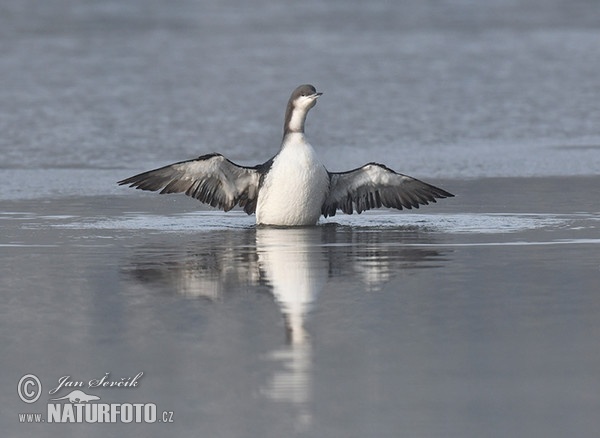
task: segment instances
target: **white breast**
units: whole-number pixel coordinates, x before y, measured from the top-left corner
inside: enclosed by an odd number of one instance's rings
[[[320,163],[312,146],[305,141],[304,136],[300,133],[294,133],[287,136],[280,152],[275,158],[259,192],[256,212],[257,223],[262,224],[291,226],[298,225],[312,225],[316,224],[321,214],[321,208],[329,189],[329,176],[324,166]]]

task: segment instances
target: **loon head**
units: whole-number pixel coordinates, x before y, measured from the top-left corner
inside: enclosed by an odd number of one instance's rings
[[[309,110],[316,105],[317,98],[323,94],[317,91],[313,85],[305,84],[297,87],[292,93],[289,99],[287,106],[284,127],[284,134],[296,132],[303,133],[304,131],[304,123]]]

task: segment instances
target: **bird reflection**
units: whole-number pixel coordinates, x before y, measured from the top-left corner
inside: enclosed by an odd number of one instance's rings
[[[321,249],[321,231],[316,227],[291,229],[261,228],[256,231],[256,247],[259,267],[272,288],[272,292],[280,308],[286,322],[287,338],[291,344],[300,344],[306,341],[307,335],[305,330],[304,321],[312,308],[328,277],[328,263]]]
[[[263,388],[263,394],[276,401],[293,403],[299,410],[296,416],[296,427],[301,430],[309,427],[313,419],[307,406],[311,398],[312,378],[312,349],[305,326],[305,322],[328,278],[328,262],[322,250],[322,232],[318,227],[288,229],[264,228],[257,229],[256,240],[259,266],[272,288],[273,295],[281,310],[286,326],[287,344],[269,354],[269,358],[280,363],[283,369],[273,375],[267,386]]]
[[[268,354],[266,358],[277,365],[278,370],[263,387],[261,393],[274,401],[291,403],[298,408],[297,425],[299,429],[307,428],[313,420],[307,405],[311,399],[313,351],[307,328],[307,321],[328,281],[333,281],[337,278],[358,278],[367,291],[377,290],[409,268],[436,266],[442,259],[441,252],[405,243],[427,242],[428,234],[418,237],[418,230],[343,227],[333,223],[317,227],[289,228],[260,227],[204,233],[183,244],[161,243],[138,248],[133,258],[123,269],[136,280],[148,286],[171,291],[189,297],[204,297],[214,302],[232,291],[253,287],[268,288],[279,308],[285,324],[287,342]]]

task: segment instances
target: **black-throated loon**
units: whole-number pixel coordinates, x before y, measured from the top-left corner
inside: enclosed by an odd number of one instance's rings
[[[356,169],[344,172],[329,172],[318,159],[314,150],[305,138],[304,125],[308,111],[315,106],[317,98],[322,95],[311,85],[301,85],[294,90],[288,102],[285,116],[284,133],[280,151],[265,163],[250,167],[237,165],[218,153],[207,154],[192,160],[183,161],[136,175],[118,182],[118,184],[163,193],[183,193],[227,212],[238,204],[248,214],[256,213],[256,224],[288,226],[315,225],[321,216],[334,216],[337,210],[350,214],[384,206],[397,209],[419,207],[440,198],[453,197],[451,193],[406,175],[397,173],[384,165],[372,162]]]

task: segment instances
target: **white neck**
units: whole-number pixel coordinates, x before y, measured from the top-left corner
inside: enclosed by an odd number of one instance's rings
[[[286,121],[285,134],[292,133],[304,133],[304,126],[307,114],[307,110],[302,108],[293,108]]]
[[[283,138],[282,144],[282,148],[288,145],[308,145],[305,136],[303,132],[286,132]]]

